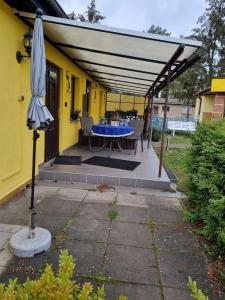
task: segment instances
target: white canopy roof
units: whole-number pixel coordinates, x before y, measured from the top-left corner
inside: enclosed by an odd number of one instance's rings
[[[133,94],[145,95],[149,88],[157,78],[161,71],[177,49],[179,45],[185,45],[184,50],[177,61],[175,61],[172,70],[180,64],[188,60],[201,46],[200,42],[187,39],[180,39],[164,36],[121,29],[97,24],[84,23],[66,19],[47,16],[43,16],[44,33],[48,40],[69,57],[72,61],[78,65],[94,79],[110,91],[119,92],[125,92]],[[19,16],[29,22],[33,23],[35,15],[29,13],[19,12]]]

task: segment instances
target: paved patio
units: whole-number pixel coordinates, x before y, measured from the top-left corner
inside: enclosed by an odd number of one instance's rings
[[[86,164],[76,165],[55,165],[51,166],[51,162],[47,163],[43,166],[40,167],[39,175],[40,179],[55,180],[71,182],[81,182],[91,184],[110,184],[116,186],[122,186],[146,188],[151,188],[170,189],[170,181],[164,169],[162,169],[162,175],[160,179],[158,176],[159,160],[153,148],[154,147],[147,148],[147,141],[144,141],[144,152],[141,151],[141,143],[138,144],[137,154],[135,156],[133,150],[129,150],[125,153],[114,149],[111,156],[113,158],[140,162],[140,164],[135,170],[131,171],[98,166]],[[98,152],[90,152],[88,147],[83,146],[79,147],[76,146],[69,149],[64,152],[64,155],[81,156],[82,161],[94,156],[100,156],[107,157],[109,154],[109,149]]]
[[[185,300],[192,299],[187,288],[187,276],[192,276],[203,290],[208,290],[210,299],[221,299],[213,291],[212,287],[207,278],[207,263],[189,226],[184,222],[182,210],[179,199],[181,195],[177,193],[164,192],[157,190],[143,189],[119,188],[104,192],[99,192],[94,185],[55,183],[45,181],[39,182],[36,188],[37,216],[37,225],[49,229],[53,235],[53,245],[49,253],[42,253],[30,259],[18,259],[11,256],[8,249],[8,241],[13,232],[27,224],[27,212],[30,190],[26,191],[11,202],[0,207],[0,219],[2,224],[0,228],[0,280],[6,282],[10,278],[18,277],[21,282],[28,276],[32,278],[37,276],[46,262],[52,263],[55,268],[60,250],[65,247],[76,258],[77,264],[75,278],[78,282],[91,281],[95,286],[104,283],[108,299],[118,299],[119,294],[123,293],[130,299],[147,299],[156,300],[163,299],[168,300],[172,299]],[[118,211],[118,215],[113,221],[107,217],[108,210],[113,207]]]

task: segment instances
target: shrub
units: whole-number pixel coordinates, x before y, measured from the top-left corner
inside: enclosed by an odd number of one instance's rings
[[[153,126],[152,135],[152,141],[157,142],[159,142],[161,138],[161,130],[157,128],[154,128]]]
[[[192,292],[191,297],[192,295],[193,299],[200,300],[209,300],[209,298],[205,296],[201,290],[201,289],[198,288],[196,281],[193,281],[191,277],[188,277],[188,286]]]
[[[104,290],[104,286],[100,287],[95,291],[91,283],[86,282],[82,286],[74,282],[72,278],[75,266],[75,262],[72,256],[68,254],[68,250],[62,250],[59,260],[59,266],[58,273],[54,274],[51,266],[47,265],[43,273],[38,280],[31,280],[28,278],[26,282],[22,284],[18,284],[16,279],[14,280],[10,280],[8,285],[0,284],[0,300],[20,300],[24,299],[41,300],[102,300],[106,299]],[[118,300],[125,300],[128,299],[124,296],[120,296]]]
[[[197,129],[196,133],[191,137],[192,145],[188,161],[188,165],[189,179],[188,186],[190,202],[190,208],[188,216],[191,221],[201,223],[202,227],[199,231],[210,243],[204,247],[212,255],[225,255],[225,122],[221,122],[204,125],[200,125]]]

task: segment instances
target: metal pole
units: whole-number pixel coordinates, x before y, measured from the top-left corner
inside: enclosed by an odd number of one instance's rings
[[[169,65],[168,68],[167,82],[166,89],[166,96],[165,101],[164,114],[163,125],[162,129],[161,142],[160,157],[159,168],[158,177],[161,177],[162,169],[163,158],[164,150],[164,145],[165,131],[166,127],[167,113],[168,102],[170,86],[171,69],[171,65]]]
[[[144,129],[144,139],[148,138],[147,137],[148,132],[149,128],[149,124],[150,110],[150,99],[152,98],[148,97],[147,110],[145,114]]]
[[[33,133],[33,149],[32,166],[32,177],[31,194],[30,212],[30,220],[29,233],[28,238],[32,238],[34,237],[35,221],[35,217],[36,213],[34,203],[34,198],[35,180],[35,173],[36,155],[36,142],[40,135],[38,134],[36,130],[34,130]]]
[[[150,142],[152,142],[152,122],[153,106],[153,97],[151,97],[150,112],[149,128],[150,128],[148,135],[149,135],[148,138],[148,147],[147,145],[148,149],[150,146]]]

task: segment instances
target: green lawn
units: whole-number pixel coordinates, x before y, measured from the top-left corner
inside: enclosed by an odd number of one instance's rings
[[[188,144],[192,143],[190,141],[190,137],[186,135],[180,134],[178,134],[174,136],[170,136],[170,144]]]
[[[182,191],[186,191],[185,184],[187,180],[186,167],[186,158],[188,151],[188,149],[170,149],[169,152],[167,151],[164,152],[164,156],[163,163],[164,166],[169,168],[173,171],[176,176],[178,180],[178,189]],[[159,156],[160,148],[155,148],[155,150],[158,156]]]

